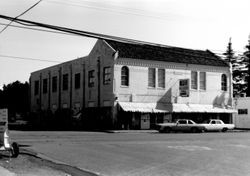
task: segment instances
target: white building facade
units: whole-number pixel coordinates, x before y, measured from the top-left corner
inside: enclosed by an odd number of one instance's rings
[[[180,118],[185,118],[192,119],[197,122],[201,122],[210,118],[216,118],[221,119],[225,122],[230,123],[234,122],[232,114],[236,111],[232,108],[231,72],[229,65],[220,58],[209,51],[194,50],[151,44],[144,44],[127,42],[104,40],[98,40],[88,56],[53,67],[32,73],[30,78],[31,86],[31,107],[34,113],[37,109],[46,110],[73,109],[77,107],[81,110],[81,115],[85,119],[84,123],[91,124],[91,126],[120,129],[148,129],[153,128],[156,123],[171,121]],[[52,74],[53,69],[57,69],[58,79],[58,93],[52,93],[53,77],[48,78],[48,84],[45,80],[44,72]],[[69,74],[67,81],[68,89],[64,91],[65,81],[64,74]],[[77,78],[76,74],[80,74],[78,81],[81,85],[76,90],[75,83]],[[44,89],[47,85],[49,87],[47,93],[42,93],[42,86]],[[43,100],[46,100],[47,106],[43,105]],[[54,105],[51,101],[56,99]],[[40,80],[40,84],[36,81]]]

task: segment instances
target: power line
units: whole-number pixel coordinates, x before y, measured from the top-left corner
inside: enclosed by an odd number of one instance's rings
[[[119,37],[108,35],[97,33],[90,32],[86,31],[79,30],[63,27],[41,23],[36,22],[27,20],[19,19],[20,18],[16,19],[15,18],[3,15],[0,15],[0,19],[1,18],[19,23],[20,23],[23,25],[32,25],[40,27],[45,28],[51,29],[59,31],[73,34],[81,36],[93,38],[105,40],[110,40],[126,42],[140,44],[148,44],[156,46],[159,46],[170,47],[170,46],[153,43],[131,39],[130,39]]]
[[[38,59],[33,58],[23,57],[16,56],[4,55],[0,55],[0,57],[4,58],[8,58],[22,60],[30,60],[35,61],[46,62],[57,63],[61,63],[63,62],[52,60]]]
[[[68,33],[55,31],[42,29],[27,27],[15,25],[10,24],[9,27],[14,27],[24,29],[37,31],[46,32],[55,33],[60,34],[74,36],[78,36],[73,34]],[[0,24],[0,25],[5,26],[6,26],[9,24],[1,23]]]
[[[9,26],[11,25],[14,20],[15,22],[15,18],[16,19],[23,15],[33,8],[41,2],[43,0],[39,0],[39,1],[26,10],[22,13],[14,18],[13,20],[9,22],[9,24],[4,27],[0,32],[0,34],[5,31],[8,27]]]
[[[162,20],[169,20],[169,16],[168,18],[165,14],[165,16],[162,16],[162,14],[156,15],[149,15],[150,12],[148,11],[139,9],[122,7],[121,6],[113,5],[112,4],[111,8],[110,8],[103,6],[97,6],[89,4],[90,3],[84,4],[80,4],[76,2],[69,1],[65,2],[53,0],[47,0],[44,2],[58,4],[67,5],[84,8],[92,9],[96,10],[100,10],[109,12],[113,12],[122,14],[126,14],[140,16],[154,18]],[[87,2],[89,1],[84,1]],[[112,6],[114,7],[113,9]],[[118,7],[118,11],[117,9]],[[91,2],[92,4],[92,1]]]

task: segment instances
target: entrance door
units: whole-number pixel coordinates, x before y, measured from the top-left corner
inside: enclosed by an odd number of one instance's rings
[[[141,129],[150,129],[150,118],[149,114],[142,114],[141,117]]]

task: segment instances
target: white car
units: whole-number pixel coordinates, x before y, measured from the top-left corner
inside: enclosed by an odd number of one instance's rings
[[[156,129],[160,132],[164,132],[168,133],[172,131],[177,131],[188,132],[192,132],[194,133],[199,132],[203,132],[205,129],[204,125],[198,124],[191,120],[187,119],[180,119],[173,123],[162,123],[156,124]]]
[[[203,124],[201,124],[205,127],[205,131],[219,131],[226,132],[227,130],[231,130],[235,128],[235,125],[233,124],[225,124],[222,120],[216,119],[211,119],[209,120]]]

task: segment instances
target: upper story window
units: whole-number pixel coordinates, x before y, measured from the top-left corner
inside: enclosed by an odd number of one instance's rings
[[[191,71],[191,89],[193,89],[197,90],[197,75],[198,75],[196,71]]]
[[[129,68],[127,66],[123,66],[121,69],[121,85],[124,86],[129,86]]]
[[[95,76],[94,78],[94,72],[96,71],[92,70],[88,72],[88,86],[90,87],[94,87],[94,80]]]
[[[47,79],[43,79],[43,93],[46,94],[48,90],[47,91],[48,85],[48,79],[46,78]]]
[[[103,72],[103,84],[106,84],[104,85],[109,84],[111,83],[111,67],[104,67]]]
[[[68,74],[63,74],[63,90],[68,90]]]
[[[163,88],[165,88],[165,69],[158,69],[158,87]]]
[[[148,68],[148,86],[151,87],[155,87],[156,83],[155,85],[156,79],[156,69],[154,68]]]
[[[226,91],[227,91],[227,76],[224,74],[222,74],[221,79],[221,90]]]
[[[80,81],[81,83],[80,79],[81,77],[80,73],[76,73],[75,76],[75,89],[79,89],[80,87]]]
[[[52,77],[52,92],[56,92],[57,90],[57,76],[53,76],[55,77]]]
[[[206,90],[206,72],[200,72],[199,77],[199,84],[200,82],[199,86],[200,90]]]
[[[182,97],[188,97],[189,95],[189,80],[187,79],[183,79],[179,80],[179,95]]]
[[[39,80],[35,81],[34,92],[35,95],[38,95],[39,93],[39,81],[37,81]]]

